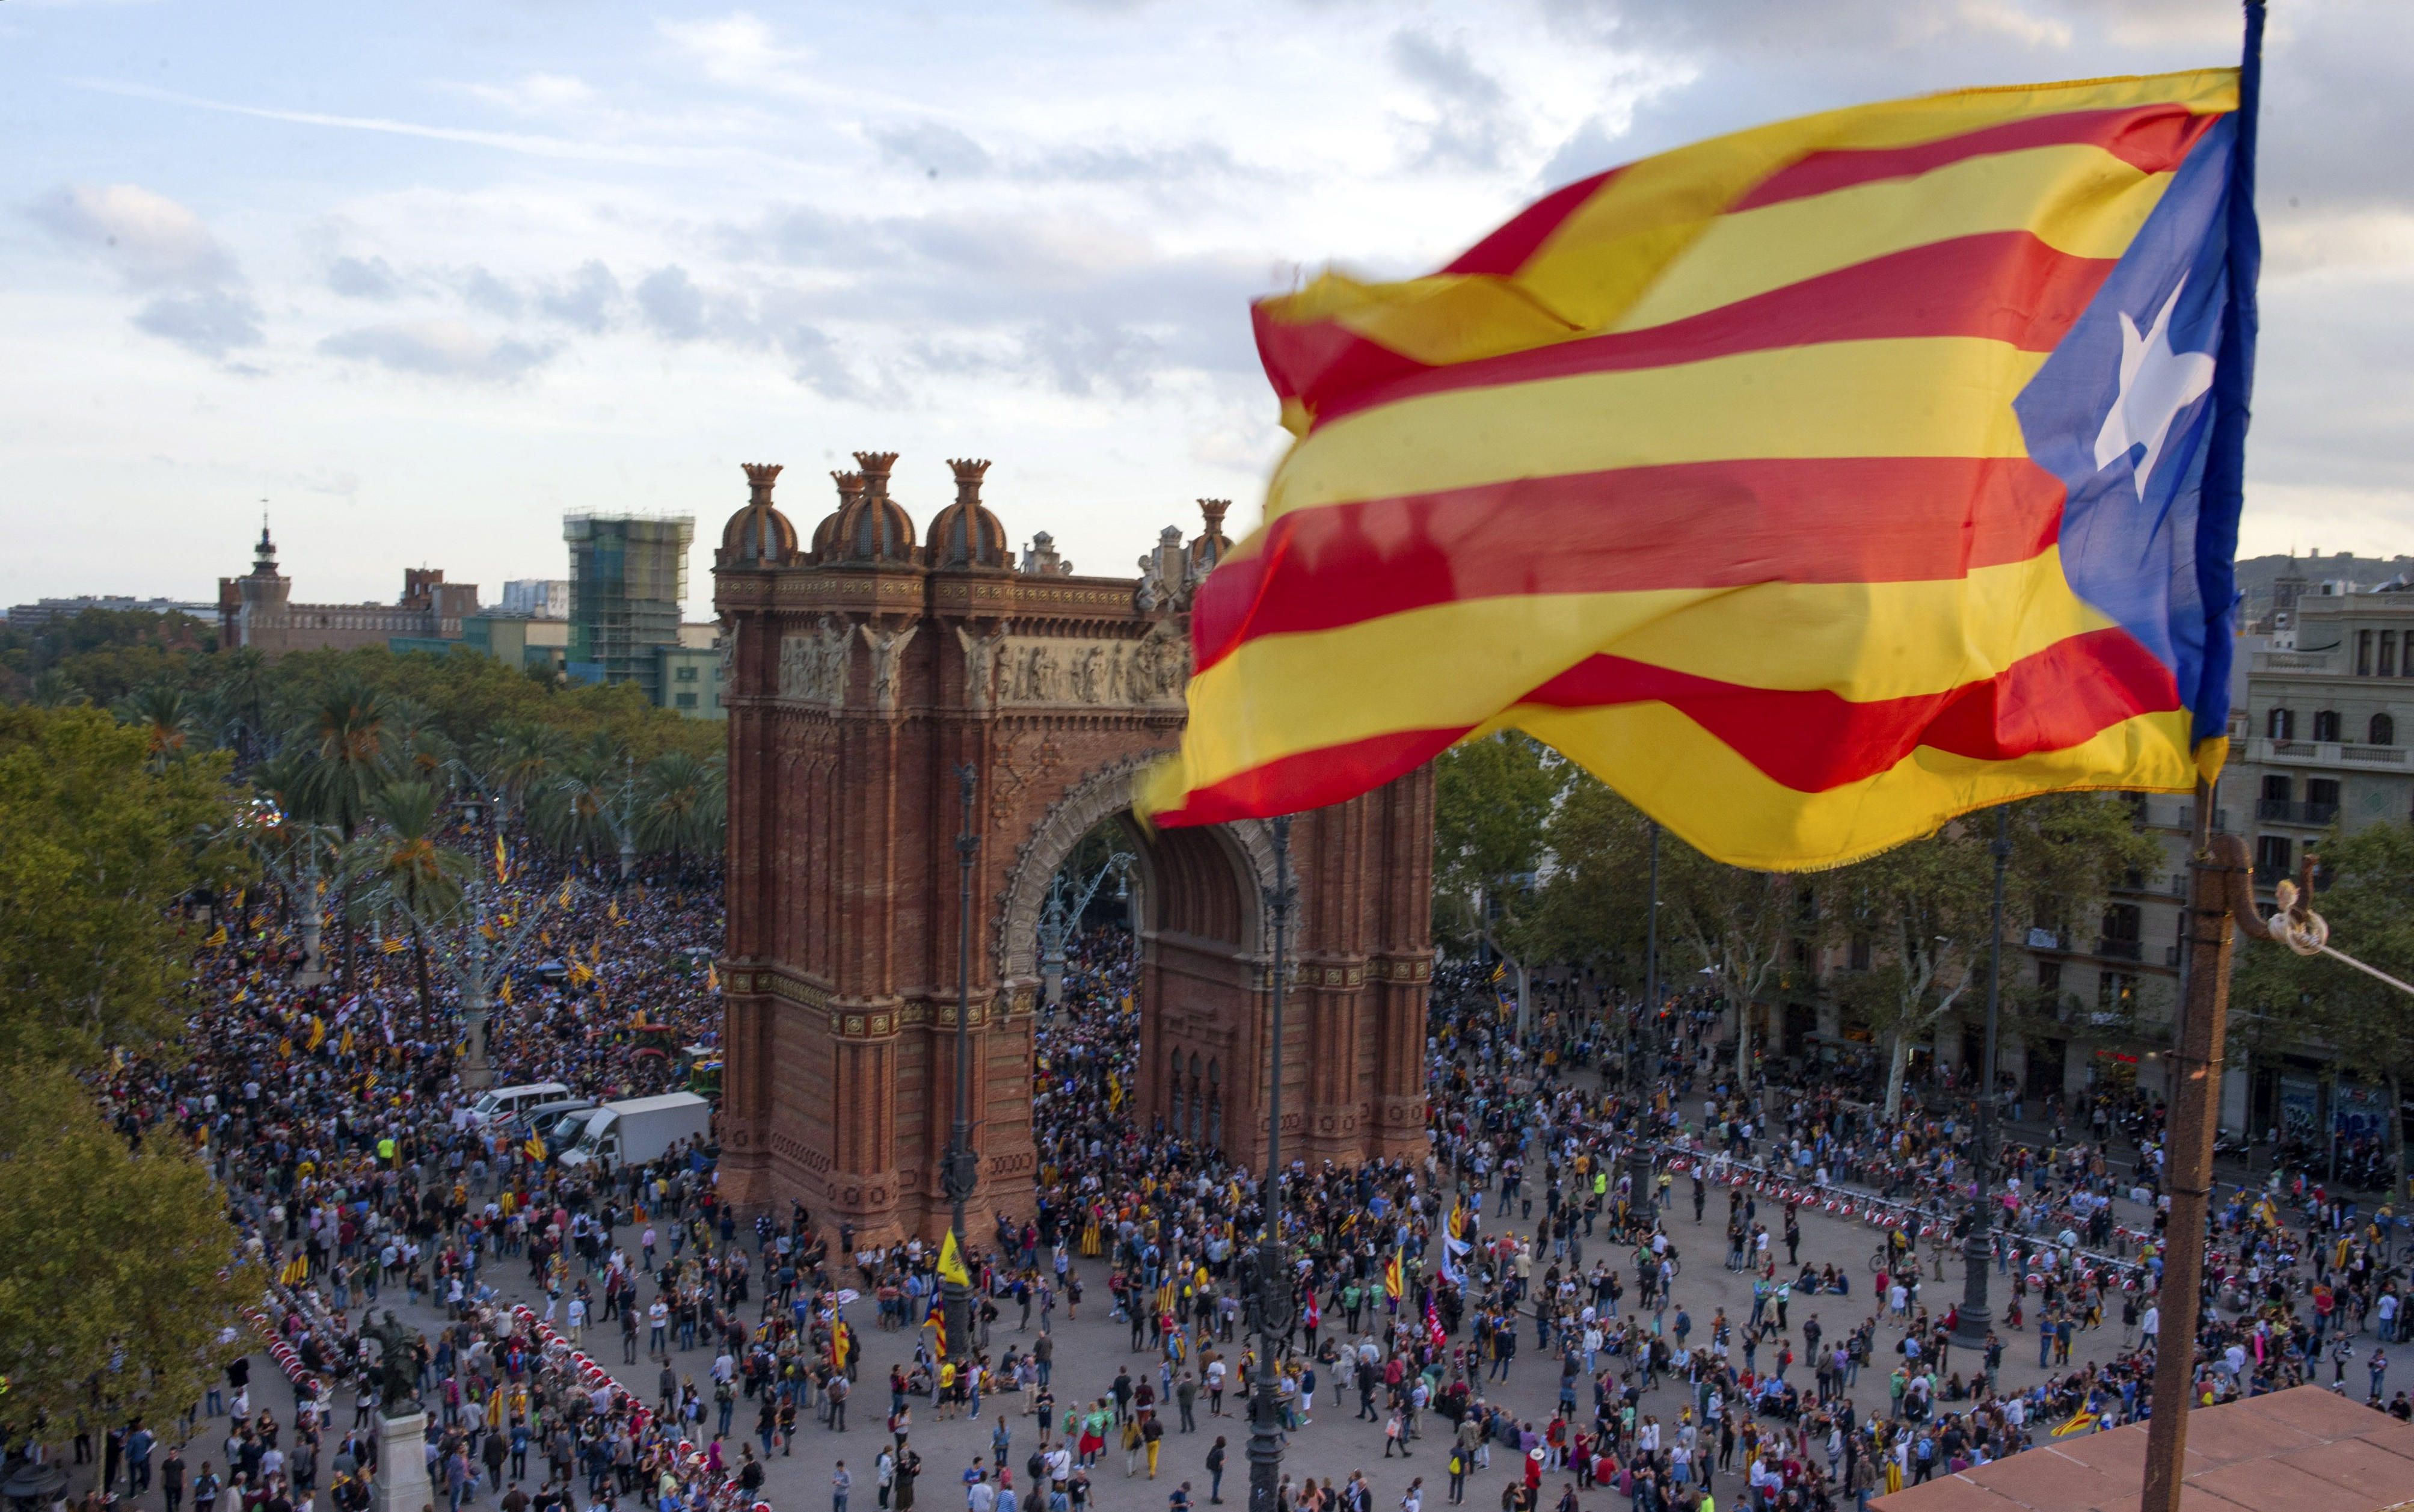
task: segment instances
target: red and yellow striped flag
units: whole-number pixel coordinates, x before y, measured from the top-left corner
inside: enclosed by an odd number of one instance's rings
[[[1712,857],[1780,870],[1841,863],[1915,837],[1970,809],[2043,791],[2094,787],[2188,790],[2226,752],[2230,607],[2257,251],[2251,200],[2253,51],[2246,68],[1964,92],[1837,111],[1691,145],[1571,185],[1536,202],[1434,277],[1374,285],[1334,273],[1255,307],[1256,337],[1295,442],[1270,482],[1263,526],[1229,554],[1195,595],[1189,721],[1179,755],[1142,783],[1140,808],[1176,826],[1292,812],[1363,794],[1467,737],[1518,728],[1567,754]]]

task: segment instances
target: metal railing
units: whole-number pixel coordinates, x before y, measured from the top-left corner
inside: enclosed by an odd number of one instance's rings
[[[2299,801],[2274,799],[2262,799],[2258,801],[2258,818],[2263,820],[2310,826],[2326,826],[2334,820],[2339,811],[2337,802]]]

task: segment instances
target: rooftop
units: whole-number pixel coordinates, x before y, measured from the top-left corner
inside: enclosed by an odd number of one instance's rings
[[[2414,1505],[2414,1427],[2312,1385],[2195,1411],[2189,1415],[2183,1505],[2189,1512],[2380,1512]],[[2148,1425],[2138,1423],[2108,1431],[2044,1442],[2031,1450],[1874,1500],[1877,1512],[2077,1512],[2138,1506],[2142,1488]]]

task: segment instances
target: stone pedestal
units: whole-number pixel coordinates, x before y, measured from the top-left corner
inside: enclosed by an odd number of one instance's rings
[[[374,1486],[373,1512],[423,1512],[437,1500],[426,1467],[425,1451],[426,1413],[423,1412],[400,1416],[380,1416],[378,1421],[378,1464]]]

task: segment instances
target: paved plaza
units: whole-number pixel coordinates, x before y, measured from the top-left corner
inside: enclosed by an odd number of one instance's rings
[[[842,1459],[857,1480],[848,1512],[877,1506],[872,1464],[883,1443],[888,1367],[912,1360],[914,1335],[876,1327],[868,1300],[851,1310],[866,1340],[859,1391],[851,1406],[849,1431],[833,1433],[807,1415],[790,1450],[769,1461],[767,1496],[781,1512],[827,1506],[833,1469]],[[1377,1512],[1397,1507],[1412,1478],[1423,1477],[1429,1504],[1445,1501],[1448,1423],[1430,1413],[1408,1459],[1385,1460],[1382,1424],[1357,1418],[1354,1393],[1342,1402],[1322,1371],[1314,1420],[1289,1436],[1284,1469],[1291,1477],[1341,1478],[1363,1470],[1375,1489]],[[1227,1439],[1226,1502],[1245,1499],[1247,1422],[1238,1397],[1227,1396],[1225,1415],[1213,1415],[1201,1396],[1196,1432],[1183,1433],[1170,1411],[1156,1478],[1125,1475],[1122,1449],[1112,1446],[1092,1472],[1095,1506],[1112,1510],[1161,1507],[1185,1480],[1203,1505],[1211,1485],[1205,1459],[1218,1435]],[[1691,1313],[1698,1340],[1721,1308],[1740,1325],[1751,1309],[1751,1277],[1722,1267],[1725,1199],[1714,1186],[1702,1221],[1692,1219],[1689,1180],[1679,1177],[1668,1229],[1684,1263],[1665,1318],[1672,1327],[1678,1308]],[[916,1505],[924,1512],[951,1512],[959,1504],[958,1476],[976,1456],[990,1458],[995,1411],[1008,1412],[1016,1485],[1038,1430],[1016,1394],[985,1401],[982,1420],[936,1422],[927,1403],[916,1403],[911,1441],[925,1461]],[[1057,1318],[1054,1385],[1060,1408],[1104,1394],[1119,1369],[1154,1370],[1155,1356],[1127,1351],[1128,1328],[1110,1318],[1104,1264],[1081,1261],[1085,1302],[1079,1319]],[[1801,1354],[1803,1324],[1815,1316],[1830,1338],[1872,1315],[1869,1264],[1877,1233],[1861,1223],[1805,1209],[1801,1259],[1851,1274],[1852,1295],[1794,1297],[1784,1338]],[[1484,1394],[1540,1427],[1556,1408],[1557,1372],[1550,1355],[1533,1350],[1530,1320],[1509,1380],[1485,1383]],[[1877,1364],[1865,1369],[1848,1395],[1858,1413],[1885,1412],[1892,1348],[1901,1330],[1880,1322]],[[2034,1332],[2002,1330],[2006,1348],[1999,1381],[2005,1390],[2026,1387],[2055,1372],[2039,1370]],[[641,1400],[654,1397],[659,1365],[621,1366],[617,1338],[589,1333],[603,1343],[598,1357]],[[1468,1477],[1469,1505],[1493,1507],[1518,1467],[1497,1445],[1491,1466]],[[2116,1303],[2102,1329],[2081,1332],[2073,1344],[2073,1365],[2109,1357],[2123,1344]],[[1958,1255],[1944,1279],[1925,1281],[1920,1299],[1939,1315],[1960,1295],[1963,1281]],[[525,1282],[525,1267],[507,1260],[490,1268],[507,1301],[543,1301]],[[1685,1391],[1663,1381],[1641,1409],[1673,1424],[1685,1404]],[[254,1358],[259,1400],[288,1408],[273,1365],[262,1355]],[[675,1370],[709,1386],[710,1349],[673,1353]],[[991,1336],[991,1355],[1036,1336],[1016,1330],[1010,1307]],[[440,1310],[407,1305],[397,1314],[422,1330],[441,1325]],[[1975,1354],[1955,1349],[1939,1370],[1941,1378],[1977,1369]],[[1610,1506],[1623,1500],[1605,1487],[1580,1492],[1582,1505]],[[741,1400],[733,1433],[743,1437],[753,1425],[753,1404]],[[1545,1504],[1555,1505],[1569,1472],[1545,1477]],[[1604,1254],[1619,1265],[1630,1257],[1597,1244],[1585,1250],[1586,1264]],[[2008,1279],[1999,1276],[1992,1293],[1999,1318],[2007,1300]],[[1810,1367],[1798,1362],[1787,1374],[1810,1394]],[[1773,1369],[1777,1340],[1761,1345],[1760,1366]],[[350,1423],[350,1398],[338,1397],[337,1429]],[[2391,1369],[2392,1389],[2414,1375],[2401,1364]],[[186,1456],[195,1466],[211,1450],[196,1445]],[[1764,1204],[1762,1216],[1778,1231],[1777,1210]],[[2364,1381],[2360,1358],[2351,1383],[2360,1395]],[[1728,1475],[1718,1482],[1723,1492],[1740,1483]]]

